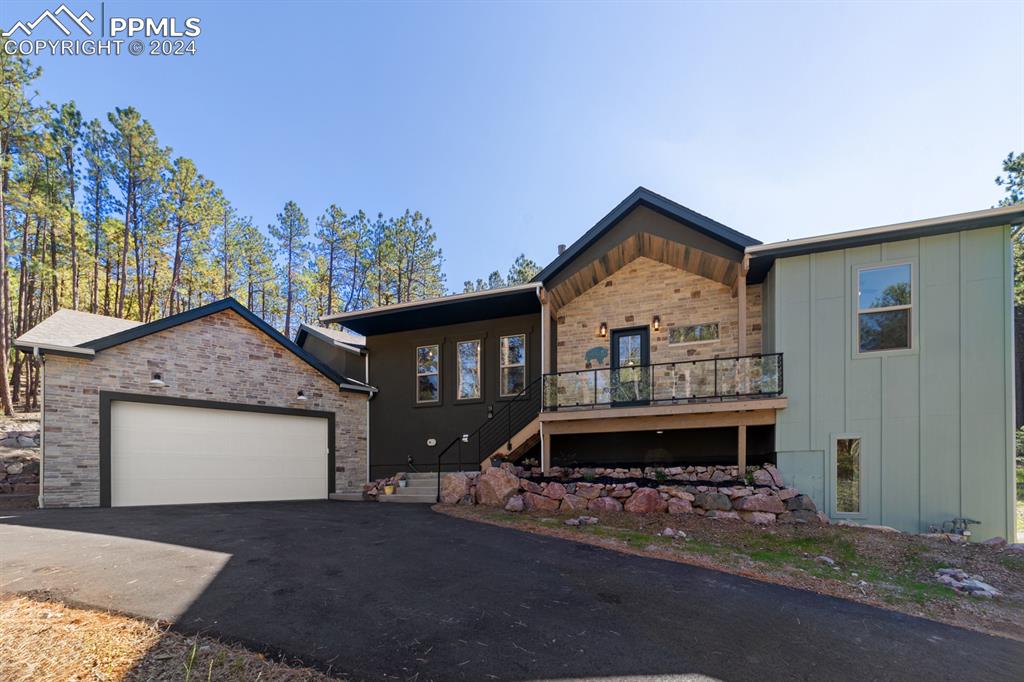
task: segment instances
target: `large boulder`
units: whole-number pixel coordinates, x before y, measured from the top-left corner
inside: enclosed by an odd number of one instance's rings
[[[720,493],[707,491],[709,492],[700,492],[695,495],[693,505],[709,511],[716,510],[727,511],[732,509],[732,505],[728,496]]]
[[[802,511],[815,512],[817,511],[816,506],[812,499],[806,495],[800,494],[785,500],[785,506],[788,511]]]
[[[454,473],[443,476],[441,483],[441,502],[450,505],[458,504],[470,491],[470,479],[463,473]]]
[[[525,509],[529,511],[555,511],[559,509],[560,502],[545,496],[528,492],[523,494],[524,504]]]
[[[672,497],[667,503],[667,511],[671,514],[686,514],[693,513],[693,508],[690,501],[684,499]]]
[[[764,470],[768,472],[772,479],[772,482],[775,487],[784,488],[785,486],[782,475],[774,465],[765,465]]]
[[[666,509],[667,504],[661,497],[660,493],[655,488],[638,488],[625,502],[624,507],[626,511],[637,513],[646,513],[661,512]]]
[[[562,499],[560,507],[561,511],[583,511],[587,509],[589,501],[587,499],[574,494],[566,494]]]
[[[560,482],[549,482],[545,488],[542,494],[554,500],[560,500],[566,496],[566,488]]]
[[[590,483],[578,483],[576,487],[576,494],[587,499],[595,499],[599,497],[603,489],[603,485]]]
[[[799,510],[788,512],[778,515],[778,521],[784,523],[798,524],[815,523],[820,521],[817,513],[805,510]]]
[[[733,501],[733,505],[736,510],[743,512],[765,512],[774,514],[778,514],[787,510],[784,504],[777,496],[761,495],[757,494],[737,499]]]
[[[764,469],[759,469],[754,471],[752,475],[754,484],[759,485],[770,486],[774,485],[774,479],[768,471]]]
[[[477,485],[477,500],[479,504],[498,507],[504,507],[510,498],[519,491],[519,479],[511,472],[505,469],[492,467],[486,470],[480,475]]]
[[[623,511],[623,505],[616,499],[609,497],[598,497],[590,501],[587,508],[591,511],[601,512],[614,511]]]

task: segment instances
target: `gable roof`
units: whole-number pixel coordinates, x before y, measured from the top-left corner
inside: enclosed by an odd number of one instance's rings
[[[295,343],[304,348],[306,338],[312,336],[321,340],[330,345],[335,346],[355,354],[361,354],[365,353],[366,340],[363,336],[355,334],[343,329],[333,329],[300,323],[296,336]]]
[[[372,392],[372,388],[364,383],[342,376],[297,345],[250,311],[235,299],[230,297],[203,306],[144,324],[132,323],[130,327],[62,349],[73,354],[89,355],[163,331],[220,312],[230,310],[234,312],[344,390],[364,392]],[[32,347],[33,343],[22,346]],[[52,350],[41,347],[37,346],[44,350]]]
[[[567,249],[537,274],[532,281],[546,283],[572,262],[575,258],[637,208],[642,206],[683,224],[742,253],[746,247],[760,244],[761,242],[641,186],[636,189]]]
[[[15,347],[30,350],[35,347],[47,346],[51,349],[64,348],[70,349],[86,342],[139,326],[140,322],[68,309],[60,309],[14,340]]]

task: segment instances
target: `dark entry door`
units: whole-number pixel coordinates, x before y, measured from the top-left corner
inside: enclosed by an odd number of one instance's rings
[[[618,405],[632,405],[650,402],[650,387],[649,330],[645,327],[612,331],[611,384],[612,403]]]

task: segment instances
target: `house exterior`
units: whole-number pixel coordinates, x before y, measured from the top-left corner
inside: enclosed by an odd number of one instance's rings
[[[771,244],[761,242],[640,187],[524,285],[332,315],[301,329],[292,344],[233,301],[105,335],[93,327],[76,339],[38,328],[17,341],[17,347],[45,358],[43,505],[87,505],[195,501],[181,490],[218,448],[208,447],[185,467],[150,466],[148,489],[131,473],[135,457],[161,461],[162,454],[130,425],[138,421],[170,442],[192,418],[169,408],[218,411],[206,429],[212,443],[229,443],[254,430],[260,436],[233,450],[213,476],[228,499],[285,499],[287,495],[357,497],[364,483],[398,473],[470,470],[504,459],[536,462],[541,467],[668,468],[687,465],[748,467],[775,461],[786,482],[811,496],[829,517],[919,532],[959,516],[977,519],[976,538],[1013,533],[1012,427],[1014,423],[1010,227],[1024,220],[1024,208],[1012,207]],[[236,473],[256,440],[258,458],[303,479],[275,487]],[[293,440],[270,437],[280,424],[260,425],[232,413],[253,409],[285,420]],[[169,406],[147,414],[133,404]],[[180,443],[162,458],[182,456]]]

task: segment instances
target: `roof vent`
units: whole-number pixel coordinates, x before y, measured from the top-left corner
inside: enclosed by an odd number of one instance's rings
[[[566,249],[566,245],[564,244],[559,244],[557,247],[558,255],[562,255],[565,251]]]

